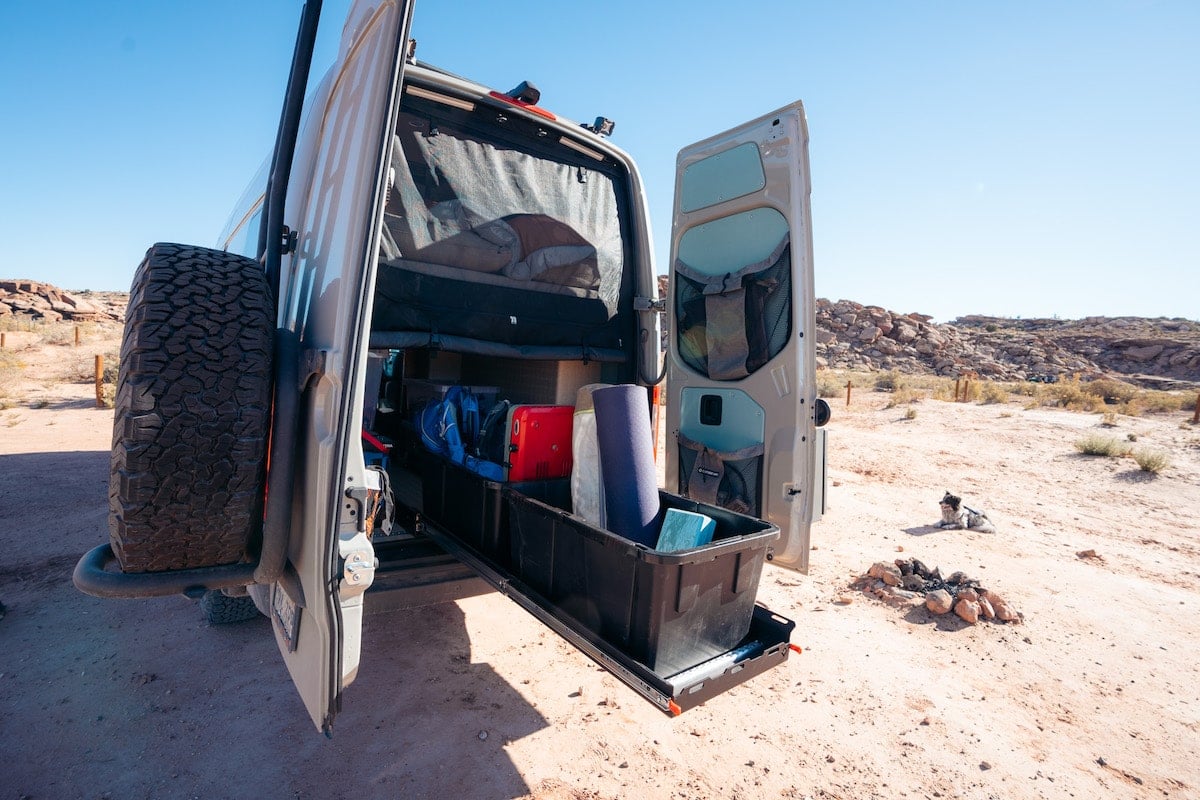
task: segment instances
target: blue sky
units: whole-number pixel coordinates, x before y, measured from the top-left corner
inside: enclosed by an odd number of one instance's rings
[[[930,315],[943,321],[968,312],[1013,316],[1163,315],[1200,319],[1200,4],[1191,0],[1093,0],[1089,2],[761,2],[455,3],[426,1],[415,8],[418,57],[502,90],[528,79],[539,86],[545,107],[582,122],[603,114],[617,121],[614,139],[640,163],[650,199],[659,270],[666,268],[675,154],[681,147],[798,99],[805,101],[810,126],[817,294]],[[145,247],[157,240],[212,245],[233,204],[274,140],[300,4],[278,0],[126,1],[45,5],[41,0],[1,0],[0,25],[0,276],[41,279],[69,289],[126,289]],[[319,58],[330,60],[348,0],[328,0]]]

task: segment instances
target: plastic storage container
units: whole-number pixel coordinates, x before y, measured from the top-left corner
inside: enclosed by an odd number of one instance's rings
[[[667,553],[655,551],[594,526],[568,512],[569,484],[559,492],[504,487],[511,547],[511,570],[519,580],[608,642],[666,678],[736,647],[750,630],[759,580],[769,545],[777,539],[780,530],[770,523],[660,491],[661,516],[668,507],[702,513],[716,520],[717,528],[713,543],[694,549]]]
[[[422,514],[445,530],[456,539],[496,564],[506,568],[510,566],[510,526],[507,519],[508,508],[502,501],[501,491],[504,484],[486,479],[439,455],[421,451]],[[521,482],[509,485],[512,490],[529,496],[563,504],[570,503],[570,479],[553,480]]]

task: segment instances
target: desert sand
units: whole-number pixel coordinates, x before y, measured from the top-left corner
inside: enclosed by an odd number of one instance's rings
[[[52,346],[11,333],[8,343],[26,366],[0,413],[0,601],[0,732],[6,762],[0,770],[1,798],[589,798],[1191,798],[1200,791],[1200,431],[1184,414],[1119,419],[1116,428],[1101,429],[1099,415],[927,400],[908,408],[886,408],[888,395],[864,391],[835,402],[829,430],[829,508],[814,530],[811,574],[765,568],[759,601],[798,623],[793,639],[805,652],[679,718],[667,717],[496,593],[432,607],[367,617],[361,676],[346,691],[331,740],[315,732],[286,674],[264,618],[232,626],[207,627],[194,602],[181,596],[139,601],[100,600],[79,593],[69,579],[78,555],[105,540],[111,411],[95,408],[93,386],[44,377],[113,349],[112,341]],[[886,604],[851,586],[875,562],[910,557],[979,578],[1024,614],[1021,624],[969,623],[912,606]],[[1169,453],[1173,466],[1154,476],[1130,459],[1080,456],[1073,442],[1096,431]],[[989,513],[999,530],[993,534],[936,529],[937,501],[948,488]]]

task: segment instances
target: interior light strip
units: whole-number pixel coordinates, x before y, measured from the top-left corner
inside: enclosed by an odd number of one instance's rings
[[[407,85],[405,90],[407,94],[436,102],[466,111],[472,111],[476,108],[474,103],[411,85]]]
[[[560,143],[573,150],[582,154],[590,157],[598,161],[604,161],[604,155],[596,151],[586,147],[566,137],[560,137]]]

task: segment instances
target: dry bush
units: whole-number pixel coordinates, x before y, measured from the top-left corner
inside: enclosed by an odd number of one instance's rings
[[[981,395],[980,400],[981,404],[1000,404],[1009,402],[1011,394],[1009,390],[1005,385],[989,381],[982,384]]]
[[[1123,403],[1119,407],[1120,413],[1126,416],[1135,417],[1141,416],[1144,410],[1142,403],[1136,396]]]
[[[845,381],[839,382],[838,377],[828,371],[822,370],[817,373],[817,392],[819,397],[824,398],[833,398],[838,397],[844,394],[845,386]]]
[[[1117,414],[1112,411],[1104,411],[1100,424],[1103,427],[1115,427],[1117,424]]]
[[[903,386],[893,392],[885,408],[890,408],[922,401],[924,397],[922,393],[908,386]]]
[[[31,332],[39,330],[44,324],[36,322],[31,318],[23,314],[11,314],[0,318],[0,331],[10,331]]]
[[[904,420],[914,420],[917,416],[917,410],[909,406],[904,416]]]
[[[1091,381],[1083,385],[1082,390],[1089,395],[1099,397],[1107,404],[1113,405],[1131,400],[1139,393],[1138,387],[1114,379],[1104,378]]]
[[[1067,381],[1063,381],[1053,384],[1048,384],[1044,386],[1043,404],[1077,410],[1084,407],[1085,398],[1090,397],[1084,393],[1082,386],[1077,377]]]
[[[1093,434],[1075,442],[1075,449],[1082,454],[1112,457],[1123,457],[1129,453],[1129,448],[1112,437],[1107,437]]]
[[[1145,410],[1150,413],[1172,413],[1177,411],[1193,409],[1195,401],[1195,395],[1184,392],[1175,392],[1156,390],[1147,390],[1139,393],[1138,399],[1143,402]]]
[[[1159,451],[1154,451],[1146,449],[1138,449],[1133,452],[1132,456],[1141,469],[1144,471],[1156,474],[1170,466],[1170,459],[1166,454]]]
[[[875,391],[894,392],[906,386],[907,382],[906,377],[894,369],[876,375],[874,381],[874,387]]]

